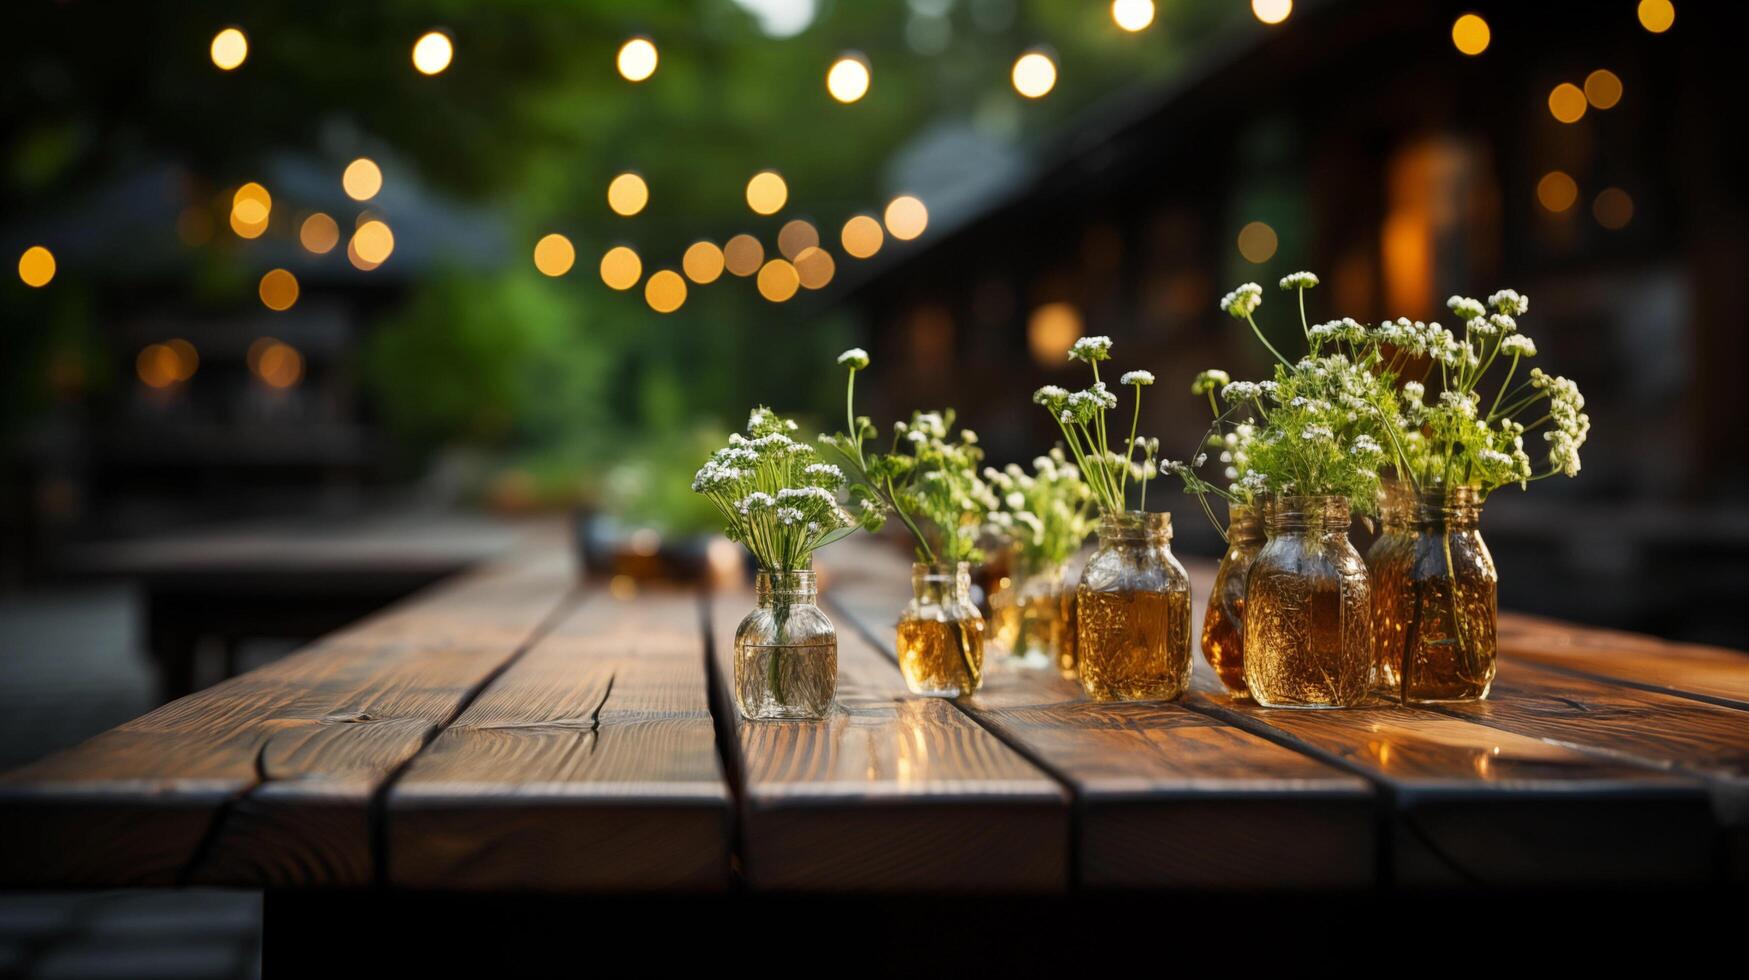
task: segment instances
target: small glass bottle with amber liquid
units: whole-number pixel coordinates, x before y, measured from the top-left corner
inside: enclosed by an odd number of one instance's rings
[[[983,674],[985,621],[971,598],[970,563],[952,563],[914,563],[912,570],[913,598],[897,623],[897,648],[901,671],[911,692],[921,695],[953,698],[973,692],[981,685]]]
[[[1171,700],[1182,696],[1190,679],[1190,597],[1188,576],[1171,551],[1171,514],[1127,512],[1105,516],[1098,527],[1099,547],[1089,559],[1076,590],[1077,657],[1080,680],[1088,697],[1098,700]]]
[[[1364,561],[1347,537],[1351,521],[1349,499],[1339,496],[1275,497],[1265,516],[1267,541],[1248,574],[1245,611],[1244,676],[1253,699],[1262,706],[1277,708],[1342,708],[1359,704],[1368,692],[1372,661],[1370,588]]]
[[[1480,506],[1476,489],[1464,485],[1414,495],[1404,557],[1381,567],[1372,587],[1386,596],[1385,603],[1398,617],[1386,657],[1394,666],[1395,682],[1388,694],[1406,703],[1475,701],[1487,697],[1496,672],[1497,574],[1493,559],[1478,530]]]
[[[1244,680],[1243,656],[1245,593],[1249,571],[1265,542],[1262,514],[1259,506],[1235,501],[1229,504],[1229,523],[1226,534],[1227,547],[1215,576],[1205,613],[1201,638],[1202,653],[1230,695],[1236,699],[1249,700],[1250,696]]]
[[[1404,635],[1412,610],[1408,591],[1393,584],[1406,581],[1414,550],[1413,520],[1416,496],[1413,485],[1406,481],[1386,480],[1381,483],[1378,496],[1380,533],[1367,552],[1365,560],[1371,589],[1373,648],[1370,686],[1375,692],[1396,699],[1400,693],[1400,669]]]

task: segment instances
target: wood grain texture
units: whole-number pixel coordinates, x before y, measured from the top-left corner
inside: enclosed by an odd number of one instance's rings
[[[735,628],[753,604],[749,594],[729,593],[711,601],[712,647],[718,710],[732,720],[740,797],[742,874],[751,887],[763,890],[824,892],[963,891],[998,890],[1041,892],[1062,890],[1068,881],[1069,807],[1068,794],[1056,782],[942,700],[909,695],[897,668],[844,623],[838,624],[838,704],[829,718],[818,722],[749,722],[738,716],[729,693]]]
[[[0,862],[0,880],[15,884],[124,885],[191,883],[261,886],[366,884],[373,879],[368,808],[372,794],[388,774],[412,757],[480,684],[514,655],[569,594],[573,574],[562,551],[517,556],[427,591],[279,662],[176,701],[95,738],[0,778],[0,831],[11,844]]]
[[[594,593],[500,676],[418,756],[389,793],[386,811],[388,880],[391,885],[454,890],[623,891],[724,890],[729,880],[732,801],[717,752],[708,704],[703,622],[695,593],[647,591],[627,602]]]
[[[1077,882],[1089,888],[1318,888],[1366,886],[1376,879],[1374,795],[1367,781],[1179,704],[1160,702],[1091,702],[1076,683],[1050,671],[1019,668],[993,651],[980,692],[956,702],[963,711],[1072,787],[1077,804]],[[840,575],[830,595],[833,603],[891,651],[891,621],[909,593],[896,574],[870,575],[879,560],[871,557]]]
[[[1698,697],[1749,710],[1749,654],[1723,648],[1667,641],[1648,636],[1574,625],[1523,615],[1501,614],[1499,628],[1499,650],[1504,658],[1529,662],[1685,696]]]

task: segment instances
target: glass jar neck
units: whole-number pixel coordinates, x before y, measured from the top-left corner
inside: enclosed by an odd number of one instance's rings
[[[1234,501],[1229,503],[1229,523],[1227,533],[1228,545],[1259,543],[1264,540],[1263,508],[1256,504],[1248,504]]]
[[[780,605],[815,604],[817,596],[816,574],[811,568],[786,571],[773,571],[762,569],[757,572],[755,587],[757,604],[762,607],[770,607]]]
[[[1429,490],[1414,497],[1414,525],[1423,530],[1439,531],[1446,530],[1473,530],[1477,525],[1481,506],[1476,488],[1469,486],[1453,486],[1438,490]]]
[[[963,562],[914,563],[912,567],[912,582],[915,597],[919,600],[941,603],[952,601],[970,601],[970,562]]]
[[[1137,512],[1126,512],[1119,514],[1108,514],[1102,517],[1097,532],[1101,546],[1144,545],[1168,545],[1172,539],[1171,513]]]
[[[1269,535],[1313,532],[1326,534],[1335,533],[1346,533],[1351,523],[1350,503],[1345,496],[1330,495],[1326,496],[1287,496],[1274,498],[1266,514],[1265,523]]]
[[[1381,525],[1387,528],[1403,528],[1409,526],[1414,520],[1416,493],[1414,487],[1411,483],[1401,480],[1383,480],[1377,495]]]

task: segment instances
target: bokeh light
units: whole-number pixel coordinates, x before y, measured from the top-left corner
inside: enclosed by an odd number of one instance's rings
[[[887,206],[884,213],[885,228],[894,238],[907,241],[919,237],[926,229],[928,221],[928,210],[920,199],[909,195],[902,195],[893,199]]]
[[[250,370],[258,379],[271,388],[283,390],[294,386],[302,379],[304,371],[304,359],[300,352],[290,345],[269,337],[257,339],[251,346],[247,360]]]
[[[40,245],[32,245],[23,252],[18,263],[18,273],[21,279],[28,287],[39,288],[49,283],[55,275],[57,266],[55,258],[49,249]]]
[[[794,266],[784,259],[778,258],[765,263],[759,270],[757,281],[758,290],[765,299],[775,303],[785,302],[796,294],[800,284],[799,276]]]
[[[1156,13],[1153,0],[1113,0],[1110,10],[1113,21],[1120,29],[1132,33],[1142,31],[1152,24]]]
[[[1620,78],[1608,69],[1597,69],[1589,74],[1584,81],[1583,91],[1590,105],[1600,110],[1610,110],[1619,103],[1624,91]]]
[[[616,63],[620,75],[629,81],[640,82],[649,78],[657,69],[659,58],[657,48],[650,39],[643,37],[635,37],[624,42],[617,53]]]
[[[831,281],[835,274],[835,262],[827,251],[818,247],[809,247],[804,249],[795,257],[794,262],[799,282],[802,287],[812,290],[824,288]]]
[[[1252,221],[1242,228],[1237,237],[1238,250],[1243,258],[1254,264],[1262,264],[1274,256],[1279,246],[1278,236],[1271,226],[1261,221]]]
[[[240,237],[247,239],[257,238],[266,231],[270,219],[272,199],[265,187],[258,183],[250,182],[241,186],[234,194],[230,216],[230,224],[234,232]]]
[[[388,225],[380,220],[372,219],[366,221],[358,227],[353,236],[351,244],[360,259],[373,265],[379,265],[387,260],[394,248],[394,237]]]
[[[379,267],[382,263],[368,261],[363,258],[356,249],[357,240],[356,235],[347,242],[346,255],[348,260],[353,266],[361,271],[369,272]]]
[[[288,270],[281,268],[275,268],[264,274],[259,283],[258,294],[263,304],[273,311],[284,311],[290,309],[296,302],[299,296],[299,284],[295,276]]]
[[[728,272],[739,277],[746,277],[758,272],[764,260],[764,248],[757,238],[749,234],[742,233],[734,236],[724,246],[725,266]]]
[[[700,240],[689,246],[683,255],[682,268],[686,276],[694,282],[702,285],[714,282],[722,275],[725,267],[725,257],[723,252],[715,243],[708,240]]]
[[[210,56],[214,65],[225,71],[234,70],[243,64],[248,55],[248,43],[246,35],[237,27],[227,27],[218,32],[212,40],[210,47]]]
[[[1037,364],[1050,367],[1059,367],[1065,362],[1065,353],[1072,344],[1083,335],[1084,327],[1080,312],[1073,304],[1065,302],[1052,302],[1036,307],[1028,318],[1027,331],[1028,349]]]
[[[780,211],[787,201],[788,193],[787,185],[781,175],[772,170],[766,170],[755,174],[750,178],[746,187],[746,199],[749,206],[755,213],[762,215],[770,215]]]
[[[136,373],[141,382],[154,389],[165,388],[177,382],[182,375],[182,362],[176,351],[166,344],[153,342],[142,349],[136,357]]]
[[[1042,51],[1034,50],[1022,54],[1014,63],[1011,74],[1012,84],[1016,91],[1023,96],[1030,99],[1042,98],[1054,88],[1057,80],[1057,67],[1051,57]]]
[[[607,199],[611,209],[617,214],[623,216],[632,216],[641,212],[647,204],[649,197],[648,186],[641,176],[632,172],[625,172],[618,175],[610,182],[607,192]]]
[[[1647,31],[1654,33],[1663,33],[1673,26],[1676,14],[1673,4],[1670,0],[1641,0],[1637,8],[1638,20]]]
[[[1554,213],[1565,212],[1576,202],[1578,194],[1578,188],[1574,179],[1564,171],[1555,170],[1546,174],[1538,181],[1536,192],[1539,203],[1547,210]]]
[[[814,225],[804,219],[793,219],[782,226],[778,234],[777,241],[779,252],[793,262],[804,249],[819,246],[819,235]]]
[[[884,233],[880,222],[871,215],[862,214],[848,218],[841,231],[840,240],[845,252],[854,258],[865,259],[873,256],[880,250],[884,239]]]
[[[670,313],[676,311],[685,303],[687,288],[684,278],[672,269],[664,269],[651,274],[645,285],[645,296],[647,304],[658,313]]]
[[[176,356],[175,380],[185,382],[191,379],[198,369],[200,360],[198,352],[192,343],[183,338],[173,338],[163,344]]]
[[[1623,189],[1616,187],[1609,187],[1600,192],[1594,200],[1592,209],[1595,220],[1603,227],[1610,230],[1620,230],[1630,223],[1634,215],[1634,203],[1632,197]]]
[[[342,176],[342,185],[346,194],[353,199],[359,201],[369,200],[380,191],[383,181],[381,170],[373,160],[361,157],[351,162],[345,169]]]
[[[550,277],[557,277],[566,274],[573,267],[575,260],[575,250],[573,244],[564,234],[551,233],[538,240],[533,253],[534,263],[538,271]]]
[[[1451,30],[1453,45],[1463,54],[1473,56],[1483,53],[1488,47],[1491,41],[1491,28],[1484,18],[1474,13],[1465,13],[1456,19]]]
[[[439,74],[449,67],[453,58],[453,45],[451,40],[445,33],[432,31],[421,36],[412,48],[412,61],[417,71],[428,76]]]
[[[605,253],[600,263],[599,272],[604,283],[613,289],[623,291],[633,288],[642,276],[641,259],[633,249],[627,246],[615,246]]]
[[[339,243],[339,230],[337,222],[330,216],[322,212],[317,212],[308,216],[301,224],[299,234],[300,242],[305,249],[315,254],[326,254]]]
[[[1282,23],[1291,15],[1293,7],[1292,0],[1252,0],[1251,6],[1255,17],[1264,24],[1273,25]]]
[[[1588,104],[1585,94],[1579,87],[1571,83],[1562,82],[1551,91],[1548,100],[1550,113],[1559,121],[1566,124],[1576,123],[1585,114]]]
[[[847,104],[856,102],[865,96],[870,87],[871,75],[869,65],[864,57],[855,53],[847,53],[840,56],[829,69],[826,81],[829,94],[838,102]]]

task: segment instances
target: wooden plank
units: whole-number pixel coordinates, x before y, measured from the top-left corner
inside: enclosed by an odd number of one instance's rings
[[[732,801],[717,752],[707,695],[703,624],[697,596],[689,592],[646,592],[626,602],[595,592],[497,679],[415,759],[387,796],[386,825],[388,881],[393,885],[452,890],[588,891],[693,891],[726,889],[729,879]]]
[[[1571,625],[1536,617],[1504,613],[1500,618],[1498,645],[1503,657],[1608,679],[1749,710],[1749,654],[1729,649],[1668,641],[1631,633]]]
[[[87,886],[201,883],[256,886],[368,884],[374,878],[368,812],[372,795],[388,775],[411,758],[484,682],[522,647],[567,597],[573,577],[565,554],[549,549],[513,558],[429,590],[281,661],[177,701],[65,751],[0,777],[0,832],[10,844],[0,862],[0,880],[13,884]]]
[[[762,890],[823,892],[964,891],[1000,890],[1042,892],[1062,890],[1068,881],[1069,804],[1062,787],[943,700],[909,695],[897,668],[844,623],[838,623],[838,707],[820,722],[749,722],[738,717],[729,692],[735,627],[753,605],[749,593],[728,593],[711,601],[712,644],[717,711],[732,724],[740,800],[742,873],[749,886]]]
[[[1350,888],[1372,884],[1376,873],[1375,803],[1370,785],[1364,780],[1182,705],[1160,702],[1090,702],[1078,684],[1053,672],[1021,668],[996,655],[986,666],[986,682],[976,695],[956,702],[962,710],[1072,787],[1076,802],[1077,882],[1090,888]],[[909,593],[895,576],[845,574],[829,595],[891,655],[891,621]]]

